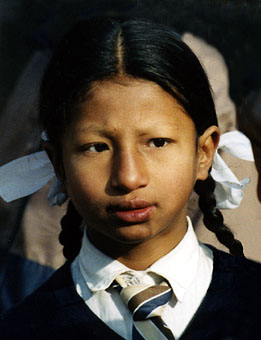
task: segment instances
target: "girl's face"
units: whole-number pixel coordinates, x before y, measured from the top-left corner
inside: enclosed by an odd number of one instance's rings
[[[100,249],[109,248],[113,257],[113,249],[148,243],[152,246],[168,248],[168,244],[173,248],[182,238],[187,228],[186,216],[188,200],[196,180],[206,178],[214,151],[210,152],[206,141],[213,147],[212,130],[205,137],[201,136],[196,147],[196,135],[194,123],[178,104],[173,97],[156,84],[148,81],[119,77],[115,79],[96,82],[81,109],[70,125],[63,139],[63,148],[62,152],[64,173],[64,185],[75,206],[86,222],[90,239]]]

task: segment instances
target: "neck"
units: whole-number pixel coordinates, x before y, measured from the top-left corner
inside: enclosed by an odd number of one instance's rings
[[[171,235],[168,233],[164,234],[164,232],[155,238],[136,244],[120,243],[112,239],[108,240],[108,238],[100,234],[94,236],[92,232],[88,231],[88,238],[94,245],[97,248],[107,255],[117,260],[129,268],[135,270],[144,270],[151,266],[155,262],[167,254],[173,249],[174,249],[184,236],[187,230],[187,225],[184,229],[178,230]]]

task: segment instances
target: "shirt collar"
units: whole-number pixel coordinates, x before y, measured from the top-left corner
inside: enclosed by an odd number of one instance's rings
[[[153,264],[143,272],[136,272],[130,269],[118,261],[111,258],[100,251],[91,243],[86,235],[86,231],[84,234],[81,250],[78,256],[78,261],[81,273],[89,289],[94,293],[97,291],[107,289],[111,284],[117,275],[129,271],[143,275],[147,273],[153,272],[165,278],[171,286],[178,300],[182,300],[182,298],[195,277],[197,272],[197,268],[199,259],[199,244],[192,226],[191,220],[187,217],[188,225],[187,231],[180,243],[171,251]]]
[[[118,261],[113,259],[102,252],[93,245],[89,240],[85,231],[84,233],[81,250],[78,256],[78,261],[80,270],[83,277],[90,290],[94,292],[107,289],[112,283],[116,276],[124,272],[129,271],[129,268],[124,265]]]
[[[162,276],[167,279],[173,290],[177,298],[177,299],[181,301],[186,291],[189,287],[197,274],[198,267],[200,254],[200,247],[192,225],[192,223],[189,217],[187,217],[188,227],[187,231],[183,238],[175,248],[163,257],[157,261],[148,268],[147,271],[152,271]]]

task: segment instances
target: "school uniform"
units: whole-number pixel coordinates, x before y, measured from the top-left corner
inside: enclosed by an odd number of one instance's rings
[[[67,263],[56,272],[45,284],[18,306],[1,318],[0,325],[1,339],[127,339],[131,339],[132,319],[127,309],[121,301],[117,292],[111,285],[116,275],[123,272],[130,281],[157,281],[158,275],[165,277],[173,289],[173,296],[165,310],[163,316],[177,339],[183,340],[202,339],[207,340],[260,339],[259,331],[261,299],[261,265],[243,258],[237,258],[211,247],[200,244],[196,239],[192,226],[189,221],[188,231],[180,243],[168,254],[155,263],[145,271],[134,273],[118,262],[109,258],[90,244],[86,236],[80,253],[71,266]]]

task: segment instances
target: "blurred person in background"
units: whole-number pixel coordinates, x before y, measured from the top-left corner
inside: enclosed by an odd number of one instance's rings
[[[240,130],[248,136],[251,141],[253,151],[255,160],[256,168],[258,173],[257,194],[259,200],[261,203],[261,88],[260,90],[253,91],[245,98],[239,111],[239,118],[238,118]]]

